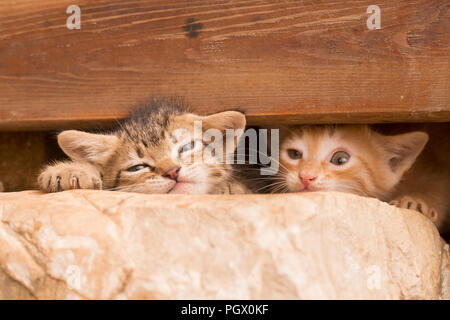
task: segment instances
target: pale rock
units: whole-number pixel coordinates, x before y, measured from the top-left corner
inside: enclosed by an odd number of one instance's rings
[[[281,299],[450,299],[450,275],[449,246],[442,240],[433,224],[417,212],[396,208],[374,199],[339,193],[321,193],[266,195],[149,195],[116,192],[79,190],[46,195],[35,192],[0,193],[0,299]]]

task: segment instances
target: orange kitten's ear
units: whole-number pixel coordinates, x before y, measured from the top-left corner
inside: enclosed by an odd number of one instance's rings
[[[424,148],[428,140],[428,135],[424,132],[412,132],[404,134],[392,136],[386,136],[386,142],[384,147],[388,154],[389,166],[393,173],[394,173],[400,177],[411,167]]]
[[[96,164],[104,164],[115,150],[119,141],[118,137],[111,135],[99,134],[95,134],[74,130],[68,130],[58,134],[58,143],[61,148],[71,159],[79,161],[90,162]]]

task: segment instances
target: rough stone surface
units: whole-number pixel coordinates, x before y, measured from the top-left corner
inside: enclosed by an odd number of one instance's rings
[[[271,299],[450,299],[450,285],[449,246],[442,240],[433,224],[416,212],[398,209],[376,200],[340,193],[320,193],[272,195],[209,195],[205,196],[179,195],[147,195],[101,191],[72,191],[45,195],[33,192],[0,193],[0,299],[34,298],[59,299]]]

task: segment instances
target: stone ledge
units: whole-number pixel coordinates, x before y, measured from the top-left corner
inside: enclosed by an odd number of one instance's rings
[[[395,208],[377,200],[339,193],[323,193],[264,195],[149,195],[115,192],[78,190],[44,195],[34,191],[0,194],[0,299],[139,299],[445,299],[450,299],[450,275],[449,246],[442,240],[433,224],[423,216],[413,211]]]

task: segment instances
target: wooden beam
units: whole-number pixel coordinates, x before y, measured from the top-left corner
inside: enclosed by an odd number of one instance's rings
[[[197,112],[204,114],[225,110],[240,110],[246,113],[251,124],[279,122],[284,123],[450,121],[450,8],[447,0],[381,0],[376,3],[381,8],[381,30],[369,30],[365,24],[369,16],[365,11],[372,1],[318,1],[218,0],[209,1],[189,0],[164,1],[154,0],[40,0],[2,0],[0,4],[0,130],[49,129],[106,124],[116,118],[125,116],[131,108],[151,95],[184,95]],[[81,30],[69,30],[66,26],[66,7],[75,3],[81,7]]]

